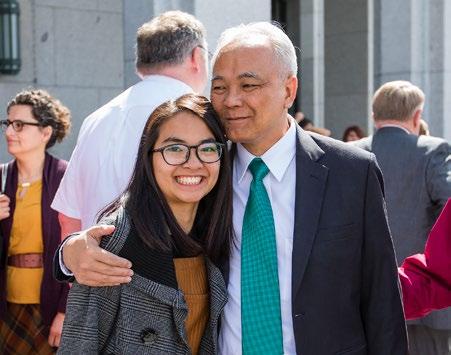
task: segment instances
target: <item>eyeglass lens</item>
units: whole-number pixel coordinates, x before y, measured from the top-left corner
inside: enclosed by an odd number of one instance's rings
[[[9,125],[12,125],[14,131],[18,132],[22,131],[22,130],[24,126],[24,122],[23,122],[19,120],[11,121],[7,120],[3,120],[0,122],[3,132],[4,130],[5,132]]]
[[[21,120],[16,120],[12,121],[6,120],[1,120],[0,123],[1,127],[3,131],[7,131],[6,130],[10,124],[16,132],[20,132],[22,131],[24,126],[26,125],[39,126],[39,123],[25,122]]]
[[[220,159],[222,150],[220,145],[212,142],[210,143],[203,143],[197,146],[190,147],[182,144],[176,144],[165,147],[162,152],[163,153],[163,157],[168,164],[178,165],[183,164],[188,161],[191,153],[191,148],[196,148],[196,154],[200,161],[206,163],[212,163],[217,161]]]

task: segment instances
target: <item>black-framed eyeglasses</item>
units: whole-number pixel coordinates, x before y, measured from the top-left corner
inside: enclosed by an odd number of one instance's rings
[[[0,120],[0,124],[3,131],[7,131],[6,130],[10,124],[16,132],[21,132],[23,129],[25,125],[36,126],[43,126],[39,123],[33,122],[28,122],[20,120],[17,120],[11,121],[7,119],[5,120]]]
[[[224,144],[216,142],[205,142],[200,144],[190,146],[182,143],[172,144],[165,146],[152,150],[152,152],[159,152],[162,154],[163,158],[167,164],[172,165],[180,165],[184,164],[189,160],[191,151],[193,149],[195,149],[196,155],[199,160],[204,163],[214,163],[220,160]]]
[[[206,48],[202,45],[201,46],[200,44],[196,46],[204,50],[207,54],[208,60],[211,60],[213,56],[213,54]]]

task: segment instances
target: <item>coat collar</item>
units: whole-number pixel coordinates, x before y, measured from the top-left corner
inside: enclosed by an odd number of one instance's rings
[[[294,148],[295,144],[297,124],[294,120],[290,120],[290,126],[287,132],[272,146],[263,154],[260,157],[264,162],[275,179],[280,182],[285,174],[295,154]],[[235,161],[233,165],[233,173],[236,174],[236,181],[240,184],[246,173],[249,165],[256,156],[246,150],[242,144],[236,144],[236,154]]]

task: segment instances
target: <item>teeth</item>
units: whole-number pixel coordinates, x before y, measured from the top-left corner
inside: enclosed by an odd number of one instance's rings
[[[183,185],[196,185],[200,183],[202,179],[202,177],[198,176],[180,176],[176,177],[176,179],[177,182]]]

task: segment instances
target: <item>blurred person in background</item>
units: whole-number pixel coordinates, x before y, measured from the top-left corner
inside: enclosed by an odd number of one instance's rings
[[[325,128],[319,127],[314,126],[313,121],[308,118],[303,114],[305,113],[298,111],[295,115],[295,119],[299,126],[305,130],[308,131],[314,132],[328,137],[331,135],[331,131]]]
[[[294,117],[295,121],[299,124],[305,117],[304,113],[301,111],[297,111],[299,112],[296,112]]]
[[[357,125],[353,125],[346,128],[343,134],[342,142],[356,141],[365,137],[367,137],[366,136],[362,128]]]
[[[419,135],[424,135],[428,136],[430,135],[429,126],[425,120],[421,119],[420,120]]]
[[[55,281],[52,272],[52,257],[61,240],[61,235],[57,212],[51,209],[50,206],[68,162],[55,158],[46,151],[66,136],[70,127],[71,112],[57,100],[44,90],[26,90],[17,94],[7,105],[7,119],[0,121],[6,139],[8,152],[15,158],[7,166],[6,191],[0,197],[0,213],[3,249],[4,253],[1,259],[0,270],[0,349],[2,354],[52,354],[59,344],[64,318],[67,295],[69,286]]]

